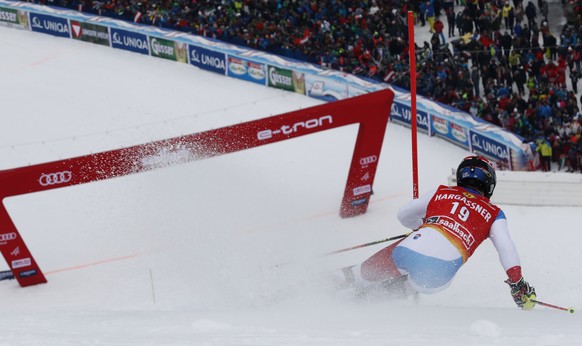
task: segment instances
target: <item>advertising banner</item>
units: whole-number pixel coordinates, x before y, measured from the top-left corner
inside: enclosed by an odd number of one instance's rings
[[[147,36],[143,34],[115,28],[111,27],[111,45],[112,47],[142,54],[149,55],[149,45]]]
[[[19,28],[28,28],[28,17],[26,12],[5,7],[0,7],[0,25],[5,26]]]
[[[156,37],[150,37],[151,55],[156,57],[180,62],[187,63],[187,44],[170,40],[165,39]]]
[[[298,93],[304,95],[306,94],[305,79],[305,74],[293,70],[280,68],[273,66],[268,66],[268,86]]]
[[[495,160],[506,163],[506,164],[510,165],[510,155],[508,146],[505,144],[478,133],[470,129],[471,151],[475,152],[494,159]]]
[[[390,115],[391,120],[400,122],[411,126],[411,107],[408,105],[395,101],[392,105],[391,116]],[[428,113],[424,111],[417,110],[417,125],[418,129],[426,132],[430,134],[429,119]]]
[[[347,86],[341,83],[335,81],[330,78],[316,75],[312,74],[307,74],[305,79],[307,95],[310,97],[322,100],[328,102],[330,102],[348,98]]]
[[[193,65],[202,69],[217,73],[224,75],[226,74],[226,55],[220,52],[216,52],[208,49],[196,46],[190,45],[188,47],[190,62]]]
[[[468,149],[469,147],[469,143],[467,131],[465,128],[450,121],[444,118],[439,117],[431,114],[431,122],[432,134],[436,135],[452,142]]]
[[[62,18],[49,15],[34,13],[30,13],[31,31],[44,33],[59,37],[63,37],[70,38],[70,33],[68,21],[66,18]]]
[[[105,26],[75,21],[71,20],[71,26],[72,38],[75,39],[98,44],[106,46],[110,46],[109,33],[108,28]]]
[[[265,65],[241,58],[229,56],[228,59],[228,64],[227,75],[233,77],[253,82],[258,84],[265,85],[267,77],[266,76],[266,67]]]

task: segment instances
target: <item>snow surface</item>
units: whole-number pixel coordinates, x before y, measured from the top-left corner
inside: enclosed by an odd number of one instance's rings
[[[14,281],[0,282],[0,345],[438,345],[582,345],[582,316],[540,307],[528,312],[515,308],[493,246],[487,241],[460,271],[450,288],[436,295],[420,296],[420,300],[356,299],[336,289],[325,271],[362,261],[386,244],[372,246],[332,256],[320,254],[405,233],[395,218],[396,209],[412,197],[409,129],[389,123],[368,214],[341,220],[338,211],[357,129],[351,126],[211,159],[122,178],[5,199],[4,203],[48,280],[48,284],[22,288]],[[5,169],[81,155],[209,129],[320,104],[317,100],[208,73],[190,66],[85,43],[0,27],[0,60],[2,119],[0,130],[0,169]],[[521,255],[525,277],[536,287],[539,300],[578,309],[582,308],[581,239],[579,219],[582,208],[503,206]],[[420,193],[447,181],[447,176],[467,152],[442,140],[419,135]]]

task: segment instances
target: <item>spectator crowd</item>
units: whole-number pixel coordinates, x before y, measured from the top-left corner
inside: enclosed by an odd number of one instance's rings
[[[582,120],[579,103],[578,81],[582,76],[582,45],[578,41],[582,34],[582,1],[561,0],[567,22],[559,32],[551,30],[550,21],[560,21],[564,18],[548,18],[549,8],[547,0],[524,1],[520,0],[321,0],[317,1],[273,0],[29,0],[41,4],[75,9],[81,11],[200,35],[316,64],[329,68],[392,84],[406,89],[410,89],[407,19],[407,11],[414,11],[416,31],[427,33],[430,40],[416,45],[417,73],[417,93],[436,101],[456,107],[520,135],[539,153],[539,162],[532,163],[535,169],[582,172]]]

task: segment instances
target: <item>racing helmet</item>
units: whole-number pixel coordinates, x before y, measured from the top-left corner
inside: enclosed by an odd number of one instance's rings
[[[485,197],[490,198],[492,195],[496,185],[496,174],[492,162],[481,156],[470,156],[465,158],[464,158],[458,167],[456,173],[457,185],[460,186],[476,189],[483,192]]]

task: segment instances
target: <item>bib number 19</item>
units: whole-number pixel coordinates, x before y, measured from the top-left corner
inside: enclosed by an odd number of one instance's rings
[[[452,214],[456,214],[458,208],[459,210],[459,211],[457,215],[462,221],[467,221],[469,217],[470,213],[469,209],[467,207],[463,206],[459,209],[460,203],[458,202],[452,202],[453,206],[450,212]]]

